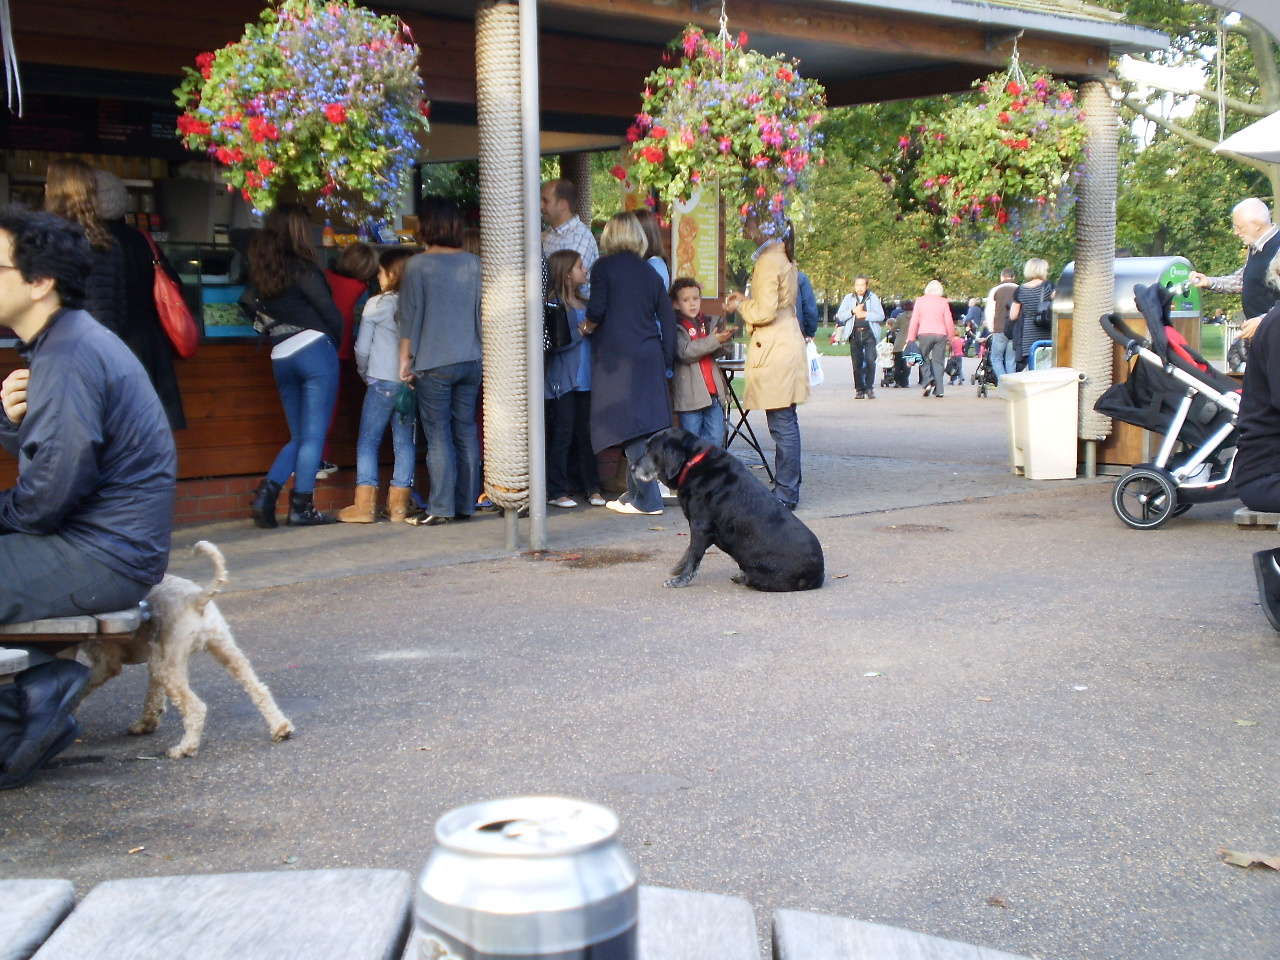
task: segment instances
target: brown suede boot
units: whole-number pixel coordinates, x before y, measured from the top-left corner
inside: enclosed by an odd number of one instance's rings
[[[353,523],[372,523],[375,519],[375,505],[378,488],[373,485],[357,485],[355,496],[355,503],[339,511],[337,518],[340,522]]]
[[[386,508],[387,515],[391,522],[403,522],[409,514],[412,503],[411,489],[402,487],[390,486]]]

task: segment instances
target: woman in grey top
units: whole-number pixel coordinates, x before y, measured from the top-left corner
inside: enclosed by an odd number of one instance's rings
[[[426,516],[413,518],[408,522],[432,526],[471,519],[480,489],[480,452],[476,418],[481,378],[481,271],[479,258],[462,250],[463,222],[458,205],[446,198],[428,195],[419,205],[419,237],[425,251],[411,258],[405,266],[396,317],[400,328],[400,379],[415,384],[419,413],[427,445],[426,462],[431,484]]]

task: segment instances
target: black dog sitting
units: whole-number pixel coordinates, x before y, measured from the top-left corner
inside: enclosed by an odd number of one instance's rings
[[[783,592],[816,589],[824,583],[824,557],[818,538],[763,485],[737,457],[680,428],[667,428],[649,438],[645,453],[632,468],[638,480],[661,480],[675,491],[690,528],[689,548],[664,585],[683,588],[696,576],[705,551],[714,544],[736,561],[742,570],[732,581],[763,591]]]

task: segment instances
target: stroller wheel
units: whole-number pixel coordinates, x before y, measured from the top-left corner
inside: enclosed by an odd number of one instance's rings
[[[978,387],[977,393],[978,397],[983,398],[987,397],[988,393],[988,384],[983,380]]]
[[[1150,530],[1158,528],[1178,512],[1177,496],[1175,483],[1166,472],[1152,467],[1140,466],[1133,469],[1118,481],[1113,490],[1112,502],[1117,516],[1127,525],[1135,529]]]

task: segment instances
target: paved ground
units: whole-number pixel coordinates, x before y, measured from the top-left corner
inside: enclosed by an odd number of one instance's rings
[[[582,796],[614,807],[647,883],[743,895],[754,904],[764,934],[770,909],[788,907],[861,917],[1041,958],[1266,958],[1280,955],[1280,876],[1222,865],[1218,847],[1277,852],[1280,642],[1257,608],[1248,555],[1275,542],[1274,531],[1235,529],[1228,504],[1198,508],[1157,533],[1128,531],[1111,513],[1107,481],[1031,482],[1008,474],[1001,399],[976,400],[971,386],[932,401],[913,388],[853,402],[847,362],[828,359],[828,382],[801,412],[806,455],[803,516],[824,543],[831,580],[819,592],[764,596],[733,586],[728,558],[711,555],[691,588],[671,592],[660,582],[685,545],[681,517],[625,518],[586,508],[552,517],[553,561],[505,555],[501,520],[427,531],[381,525],[264,532],[239,523],[180,530],[180,545],[205,536],[224,547],[235,579],[220,604],[299,734],[275,746],[247,699],[208,657],[194,662],[194,683],[210,705],[203,750],[194,760],[155,759],[180,736],[176,714],[147,740],[122,734],[141,700],[145,675],[136,668],[84,704],[85,740],[26,789],[0,794],[0,877],[68,876],[83,893],[101,879],[155,874],[351,865],[418,869],[430,851],[432,822],[448,808],[477,799],[536,791]],[[208,576],[200,562],[175,554],[175,569]]]

